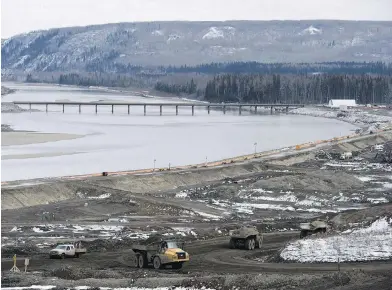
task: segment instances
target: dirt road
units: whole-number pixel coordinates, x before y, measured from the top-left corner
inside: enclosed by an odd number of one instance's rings
[[[188,245],[185,250],[189,252],[192,260],[180,270],[177,272],[202,272],[207,271],[211,273],[230,273],[241,274],[266,272],[287,273],[297,273],[334,272],[338,271],[338,265],[334,263],[308,264],[259,262],[253,259],[255,256],[270,255],[279,250],[289,241],[298,238],[298,232],[290,232],[286,233],[275,233],[265,234],[263,246],[260,250],[251,251],[228,248],[228,238],[224,237],[203,241],[197,241]],[[43,255],[37,255],[30,257],[29,271],[48,271],[57,267],[71,266],[76,268],[103,269],[125,269],[128,271],[137,271],[133,265],[133,251],[129,249],[117,251],[88,253],[80,258],[69,258],[64,260],[50,259],[47,254]],[[358,269],[371,272],[392,271],[392,261],[387,261],[383,262],[353,263],[340,263],[341,271],[348,270]],[[4,271],[10,270],[13,264],[12,259],[2,259],[1,269]],[[24,262],[24,258],[17,258],[17,265],[22,268]],[[152,272],[158,270],[150,269]],[[169,271],[166,269],[158,271]]]

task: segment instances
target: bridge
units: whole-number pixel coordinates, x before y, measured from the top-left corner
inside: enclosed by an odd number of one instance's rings
[[[178,115],[179,107],[191,107],[193,116],[195,107],[202,107],[206,108],[209,115],[211,108],[217,108],[222,110],[225,115],[227,108],[237,108],[240,116],[243,108],[249,108],[251,111],[253,107],[255,114],[258,108],[270,108],[273,113],[273,108],[278,107],[285,108],[286,112],[290,108],[304,107],[304,104],[259,104],[237,103],[224,103],[220,104],[216,103],[167,103],[169,102],[161,103],[142,103],[120,102],[64,102],[56,101],[52,102],[42,101],[14,101],[13,103],[16,105],[28,105],[30,110],[32,107],[32,105],[44,105],[46,108],[46,112],[48,112],[49,105],[54,105],[62,107],[62,112],[65,113],[65,106],[78,106],[79,110],[79,113],[82,113],[82,106],[95,106],[95,113],[98,114],[98,106],[111,106],[111,111],[113,115],[115,106],[126,106],[128,109],[128,114],[130,114],[130,107],[144,107],[144,115],[148,114],[147,113],[147,107],[160,107],[160,115],[164,114],[163,113],[163,107],[175,107],[176,111],[176,115]]]

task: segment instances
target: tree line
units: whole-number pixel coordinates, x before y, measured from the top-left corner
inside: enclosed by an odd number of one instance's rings
[[[159,81],[155,84],[154,88],[158,91],[179,95],[182,93],[189,94],[193,94],[197,92],[197,86],[193,79],[193,77],[190,82],[186,82],[186,84],[169,84]]]
[[[121,88],[136,87],[144,88],[145,87],[152,86],[156,83],[157,79],[156,78],[139,76],[132,76],[121,74],[116,74],[96,72],[97,73],[85,73],[81,74],[77,73],[70,73],[64,74],[62,73],[55,77],[53,74],[50,78],[49,76],[43,77],[35,76],[30,73],[25,77],[25,82],[32,83],[44,82],[47,83],[53,83],[63,85],[90,86],[113,87]]]
[[[95,72],[84,74],[73,73],[42,77],[35,76],[28,74],[25,82],[44,82],[69,85],[114,87],[123,88],[131,87],[148,88],[154,88],[158,91],[179,95],[186,94],[192,97],[203,98],[207,101],[214,102],[237,102],[260,103],[308,103],[319,104],[326,103],[331,99],[354,99],[359,103],[392,103],[392,75],[373,75],[311,74],[221,74],[213,76],[189,76],[185,75],[183,79],[172,77],[165,77],[165,81],[158,76],[115,74]]]
[[[232,74],[224,74],[215,76],[207,83],[204,95],[204,99],[211,102],[234,102],[257,103],[282,103],[321,104],[326,103],[331,99],[354,99],[359,103],[365,104],[370,103],[391,103],[392,93],[392,76],[346,75],[292,75]]]
[[[331,62],[309,63],[263,63],[252,61],[254,62],[239,62],[217,63],[202,64],[194,66],[189,66],[185,65],[177,67],[177,66],[160,67],[159,69],[163,72],[170,73],[190,73],[209,74],[232,73],[248,73],[271,74],[306,74],[317,73],[340,74],[364,74],[368,73],[373,74],[392,75],[392,63],[374,62]]]

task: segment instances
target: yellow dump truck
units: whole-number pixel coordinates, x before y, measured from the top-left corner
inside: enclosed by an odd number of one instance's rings
[[[155,269],[160,269],[167,266],[171,266],[173,270],[182,268],[184,262],[189,262],[189,254],[183,250],[184,246],[184,242],[174,239],[168,239],[164,237],[158,236],[153,236],[148,239],[142,244],[136,244],[132,245],[132,249],[135,253],[134,263],[135,267],[140,268],[146,268],[152,264]]]

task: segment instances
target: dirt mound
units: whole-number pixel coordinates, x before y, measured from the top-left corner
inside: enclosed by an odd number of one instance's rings
[[[120,274],[121,273],[115,272],[109,269],[105,270],[95,270],[83,268],[79,268],[67,266],[68,267],[64,267],[51,270],[47,275],[67,280],[77,280],[90,278],[101,279],[115,278],[119,279],[124,277]]]
[[[26,245],[21,245],[23,246],[17,245],[10,245],[2,247],[1,252],[2,257],[13,257],[14,253],[15,254],[18,256],[28,256],[40,252],[40,250],[37,246],[28,244]]]
[[[364,184],[353,176],[342,172],[336,174],[332,171],[317,171],[315,172],[310,172],[306,174],[293,176],[282,176],[258,181],[252,186],[255,188],[261,188],[285,190],[294,190],[315,191],[328,192],[361,188]]]
[[[380,217],[385,217],[392,218],[392,203],[386,204],[373,206],[368,208],[355,211],[354,210],[341,213],[337,214],[336,216],[331,219],[331,221],[335,226],[340,227],[346,227],[350,224],[354,224],[361,223],[365,222],[370,223],[374,221]]]

